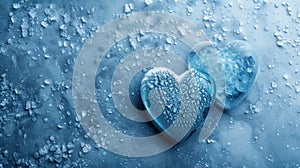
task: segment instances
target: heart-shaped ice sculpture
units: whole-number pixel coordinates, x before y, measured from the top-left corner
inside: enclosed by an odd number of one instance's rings
[[[216,48],[219,54],[223,61],[225,67],[226,85],[225,91],[226,97],[225,105],[224,106],[226,110],[230,110],[234,108],[239,105],[246,96],[254,81],[257,73],[258,63],[255,53],[249,44],[243,41],[231,41],[226,47],[222,48]],[[200,72],[207,73],[205,66],[201,60],[201,52],[199,57],[196,53],[192,53],[189,55],[188,64],[189,68],[195,69]]]
[[[180,140],[180,134],[187,131],[189,133],[181,137],[186,137],[201,124],[212,102],[214,91],[214,85],[208,76],[193,69],[191,69],[179,76],[172,71],[166,68],[153,68],[146,73],[141,84],[141,94],[142,100],[150,116],[152,117],[155,124],[160,130],[165,132],[172,138],[176,140]],[[174,129],[168,129],[171,124]],[[175,120],[180,120],[176,122]]]

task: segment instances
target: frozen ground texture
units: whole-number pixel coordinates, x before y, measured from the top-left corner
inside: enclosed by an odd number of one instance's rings
[[[95,167],[221,167],[299,167],[300,145],[300,106],[299,102],[300,88],[300,10],[300,1],[280,0],[275,1],[267,0],[250,0],[228,1],[222,0],[178,1],[158,1],[154,0],[113,2],[108,0],[74,1],[30,1],[23,0],[19,1],[0,1],[0,29],[1,33],[0,46],[0,89],[0,167],[22,166]],[[71,93],[72,71],[76,57],[86,39],[103,24],[124,14],[147,10],[157,10],[173,13],[193,22],[208,35],[210,39],[220,46],[226,46],[231,40],[246,40],[256,51],[259,61],[259,65],[256,80],[245,101],[234,110],[224,114],[215,132],[206,142],[200,143],[197,140],[199,133],[195,133],[187,140],[164,153],[155,156],[144,158],[129,158],[117,155],[104,150],[94,143],[80,126],[73,107]]]

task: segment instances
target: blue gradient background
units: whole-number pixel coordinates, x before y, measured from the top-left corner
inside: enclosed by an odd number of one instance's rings
[[[0,167],[101,167],[255,167],[299,167],[300,145],[299,137],[300,131],[300,106],[299,102],[300,82],[299,68],[300,60],[300,1],[289,1],[245,0],[229,2],[224,0],[176,1],[155,1],[148,6],[142,1],[119,1],[97,0],[61,1],[57,0],[45,1],[34,0],[32,1],[0,1],[0,76]],[[144,158],[128,158],[108,152],[96,145],[88,136],[80,125],[73,107],[71,89],[73,66],[79,51],[85,41],[102,25],[124,14],[124,5],[128,3],[134,3],[134,8],[131,12],[154,10],[169,12],[185,18],[204,30],[205,34],[218,45],[222,47],[232,40],[246,40],[256,51],[259,61],[257,78],[245,101],[233,111],[227,112],[223,115],[219,124],[213,135],[205,142],[201,143],[197,141],[199,130],[187,140],[167,151],[155,156]],[[13,3],[19,3],[21,8],[13,7]]]

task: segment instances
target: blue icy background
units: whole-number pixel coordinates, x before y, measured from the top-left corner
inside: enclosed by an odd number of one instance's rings
[[[284,0],[246,0],[234,1],[218,0],[180,1],[175,0],[163,1],[149,0],[141,1],[79,0],[62,1],[58,0],[43,1],[37,0],[6,1],[2,0],[0,4],[0,90],[0,167],[18,166],[23,167],[49,166],[66,167],[216,167],[300,167],[299,157],[300,153],[300,106],[299,102],[300,88],[300,1]],[[259,61],[259,68],[256,81],[247,98],[239,107],[232,111],[224,114],[215,132],[206,142],[198,143],[198,131],[191,138],[162,154],[146,158],[128,158],[111,153],[100,148],[88,137],[78,121],[72,104],[71,93],[72,72],[76,57],[86,39],[103,24],[126,13],[146,10],[161,10],[179,15],[199,26],[217,45],[224,46],[232,40],[245,40],[255,48]]]

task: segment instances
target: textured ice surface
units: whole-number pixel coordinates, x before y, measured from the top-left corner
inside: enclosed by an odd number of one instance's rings
[[[254,51],[249,44],[243,41],[231,41],[226,47],[222,48],[216,46],[216,50],[218,51],[220,57],[222,58],[225,69],[224,75],[226,76],[226,98],[225,107],[228,111],[234,108],[244,100],[255,79],[257,71],[258,65],[258,61],[256,55]],[[188,59],[188,64],[189,68],[194,68],[200,72],[208,74],[205,66],[201,60],[201,52],[200,56],[193,52],[191,52]]]
[[[241,41],[233,41],[228,44],[225,48],[219,49],[221,57],[222,57],[225,63],[226,87],[226,96],[225,109],[232,109],[238,105],[244,99],[251,87],[255,79],[257,71],[258,65],[258,61],[256,57],[256,53],[253,50],[248,43]]]
[[[210,80],[206,75],[202,74],[197,71],[193,69],[186,72],[179,76],[173,72],[168,69],[164,68],[154,68],[146,73],[142,81],[141,88],[141,93],[142,99],[147,110],[149,112],[150,116],[154,118],[155,125],[159,127],[161,131],[165,131],[172,137],[174,137],[185,129],[188,129],[190,133],[200,126],[201,123],[204,119],[212,101],[214,92],[213,89],[213,85]],[[170,132],[166,131],[169,126],[174,122],[180,113],[182,113],[185,112],[184,121],[175,126],[177,127],[176,132]],[[196,116],[190,112],[193,108],[197,108],[196,111],[197,111]],[[188,123],[192,123],[192,128],[188,128]]]
[[[0,167],[123,167],[255,167],[299,167],[300,145],[300,108],[299,101],[300,75],[299,71],[300,53],[299,29],[300,18],[299,11],[300,1],[279,0],[269,1],[265,0],[245,1],[210,0],[190,1],[143,1],[119,2],[93,0],[47,1],[28,1],[24,0],[8,1],[1,0],[0,5],[0,61],[0,83],[1,87],[0,102]],[[80,125],[76,116],[71,99],[71,84],[74,62],[82,45],[99,27],[115,18],[123,17],[125,4],[134,3],[134,8],[130,12],[149,10],[158,10],[173,13],[192,22],[205,32],[218,46],[225,47],[225,44],[233,40],[246,40],[256,51],[259,63],[257,78],[252,88],[243,102],[229,114],[224,113],[218,127],[211,137],[204,143],[198,143],[198,130],[185,141],[164,153],[155,156],[144,158],[129,158],[113,154],[101,148],[92,141]],[[121,50],[129,48],[120,46]],[[46,79],[52,82],[47,85]],[[122,124],[124,129],[128,125]]]

